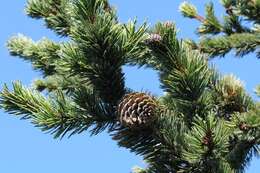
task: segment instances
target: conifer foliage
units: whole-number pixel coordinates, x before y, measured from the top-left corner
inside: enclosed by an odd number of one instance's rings
[[[237,56],[243,56],[247,54],[252,52],[256,52],[258,59],[260,56],[259,46],[260,36],[260,29],[259,25],[260,21],[260,0],[220,0],[225,10],[225,14],[222,19],[224,20],[218,19],[214,10],[214,4],[210,3],[206,4],[205,13],[206,13],[205,17],[199,14],[195,6],[187,2],[181,3],[180,10],[184,16],[189,18],[196,19],[202,24],[198,27],[197,32],[202,38],[198,44],[192,41],[190,42],[193,47],[200,50],[205,53],[208,53],[211,57],[220,56],[224,56],[233,49],[235,51]]]
[[[31,63],[34,69],[42,72],[42,78],[35,81],[33,87],[29,88],[24,86],[19,82],[14,82],[11,89],[5,86],[0,95],[0,106],[7,112],[21,118],[31,121],[36,127],[53,134],[55,138],[74,135],[88,131],[94,136],[106,130],[118,144],[143,157],[147,163],[147,168],[133,168],[134,173],[231,173],[244,172],[247,165],[254,154],[258,156],[260,140],[260,119],[259,104],[251,99],[241,82],[234,76],[224,76],[220,74],[208,63],[208,56],[194,49],[188,42],[177,39],[175,26],[173,22],[160,22],[150,29],[145,23],[141,25],[134,21],[123,23],[119,22],[114,8],[105,0],[28,0],[26,11],[30,17],[44,20],[47,27],[54,31],[60,36],[68,38],[66,42],[55,42],[45,38],[36,42],[25,36],[19,35],[11,38],[8,42],[8,47],[11,54],[19,57]],[[201,46],[201,50],[212,55],[220,54],[224,55],[231,47],[223,48],[224,44],[218,44],[221,40],[233,37],[239,39],[234,32],[250,37],[259,31],[247,28],[239,24],[239,20],[233,7],[240,5],[240,13],[246,16],[248,20],[258,21],[258,6],[248,6],[243,3],[235,4],[239,1],[230,1],[230,5],[226,4],[229,16],[226,20],[225,25],[220,24],[214,15],[212,3],[207,6],[207,15],[205,19],[197,14],[195,7],[187,3],[183,4],[181,8],[185,16],[198,19],[204,23],[199,32],[203,34],[207,33],[214,34],[225,32],[225,36],[212,41],[207,47]],[[165,91],[165,95],[156,97],[151,94],[134,91],[126,86],[122,69],[123,65],[142,66],[156,70],[159,74],[161,88]],[[256,43],[259,38],[255,37],[246,43],[240,40],[232,44],[239,54],[244,54],[257,49]],[[260,88],[256,91],[260,96]],[[247,8],[254,9],[249,12]]]

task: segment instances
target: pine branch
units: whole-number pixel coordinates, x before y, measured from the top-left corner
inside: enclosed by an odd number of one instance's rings
[[[72,38],[78,45],[78,47],[83,56],[77,58],[81,62],[84,69],[82,69],[81,74],[88,78],[94,86],[96,90],[104,101],[112,105],[116,105],[117,103],[125,93],[124,82],[124,77],[121,66],[122,66],[124,61],[122,57],[126,54],[123,49],[123,42],[121,32],[121,26],[117,22],[115,16],[109,12],[105,12],[102,15],[98,14],[92,20],[92,16],[88,10],[88,3],[86,3],[79,1],[75,6],[77,10],[75,15],[80,23],[73,28],[72,34]],[[74,68],[75,71],[79,69]],[[98,11],[100,9],[94,9]]]
[[[112,105],[116,105],[119,99],[124,95],[125,91],[122,71],[121,66],[113,64],[115,62],[112,62],[104,56],[100,61],[99,57],[91,59],[90,57],[88,58],[82,53],[80,49],[75,48],[68,44],[64,47],[61,55],[63,59],[66,63],[64,63],[62,68],[68,72],[72,76],[78,76],[82,80],[93,85],[97,94],[99,94],[104,101]],[[103,58],[103,63],[102,61]]]
[[[253,108],[246,112],[239,114],[238,112],[233,118],[233,126],[237,128],[236,135],[238,135],[239,139],[243,141],[247,141],[252,143],[253,144],[259,144],[260,132],[259,126],[260,124],[260,119],[259,117],[260,113],[259,104],[256,104],[255,108]]]
[[[92,134],[97,134],[104,130],[107,127],[112,126],[111,124],[115,123],[114,117],[108,116],[104,106],[100,102],[93,94],[89,93],[84,93],[84,96],[87,96],[84,105],[77,105],[70,100],[67,100],[62,93],[63,92],[58,92],[55,96],[55,100],[51,99],[46,99],[41,95],[37,92],[24,88],[19,82],[13,83],[13,91],[11,91],[5,86],[0,96],[0,106],[7,112],[19,116],[23,119],[30,119],[33,124],[38,127],[43,131],[49,132],[53,134],[55,138],[62,137],[67,134],[71,135],[80,133],[92,127],[94,128],[91,130]]]
[[[214,15],[214,8],[212,4],[206,6],[206,14],[205,20],[202,21],[198,31],[199,35],[211,35],[211,37],[208,36],[203,38],[197,43],[189,41],[193,48],[208,54],[212,57],[220,56],[224,56],[232,50],[234,50],[237,56],[243,56],[249,53],[256,52],[259,58],[259,49],[258,51],[259,43],[259,33],[256,27],[259,22],[258,16],[254,16],[259,13],[259,6],[258,2],[254,1],[246,0],[233,1],[229,0],[223,0],[222,3],[226,10],[226,15],[223,17],[224,21],[221,25],[219,21]],[[192,6],[194,10],[197,8],[188,3],[183,3],[180,7],[181,11],[185,17],[196,18],[197,14],[192,16],[192,13],[189,7]],[[244,25],[245,21],[247,21],[250,20],[256,25],[250,28]],[[217,34],[220,36],[213,36]]]
[[[206,38],[202,39],[198,45],[194,42],[190,42],[190,45],[195,49],[201,50],[200,51],[208,54],[212,57],[220,56],[224,56],[232,50],[234,50],[236,54],[236,56],[240,56],[241,57],[249,53],[255,52],[259,53],[258,47],[260,39],[259,34],[241,33],[242,34],[238,33],[239,34],[233,34],[229,36],[222,36],[211,38]]]
[[[186,1],[185,1],[182,3],[181,4],[179,8],[180,11],[183,15],[185,17],[198,20],[198,21],[203,22],[205,21],[205,18],[199,15],[198,14],[197,9],[193,4],[189,3]]]
[[[122,71],[122,67],[125,63],[127,58],[138,56],[143,51],[139,47],[140,42],[142,42],[146,30],[146,26],[145,24],[138,29],[136,29],[136,22],[131,22],[127,25],[122,25],[117,22],[117,19],[113,11],[103,11],[105,4],[101,3],[99,6],[84,2],[79,1],[74,4],[75,12],[74,16],[76,21],[79,22],[72,29],[71,37],[77,45],[77,52],[73,51],[71,46],[65,47],[63,52],[64,58],[69,61],[68,65],[71,66],[67,69],[71,69],[74,74],[78,74],[88,79],[93,85],[97,92],[104,101],[114,106],[115,106],[125,93],[126,91],[124,84],[124,75]]]
[[[214,8],[213,3],[210,3],[206,5],[206,15],[205,19],[202,23],[200,27],[198,29],[198,33],[202,35],[203,34],[214,34],[212,35],[219,34],[222,30],[223,26],[222,25],[217,18],[214,13]]]
[[[233,136],[230,137],[230,145],[229,149],[230,151],[228,155],[226,157],[232,168],[238,171],[239,172],[244,172],[245,168],[249,165],[249,163],[254,155],[255,156],[259,157],[259,145],[260,139],[259,141],[260,136],[259,132],[260,132],[259,126],[260,122],[259,115],[259,105],[255,105],[255,107],[250,109],[250,111],[242,113],[236,113],[236,114],[232,116],[232,120],[228,123],[229,127],[233,128]]]
[[[94,18],[96,14],[100,13],[102,11],[112,11],[112,9],[109,4],[107,0],[102,0],[74,1],[74,2],[70,0],[44,0],[46,1],[38,0],[28,0],[26,11],[29,16],[33,18],[39,19],[43,18],[45,22],[47,27],[53,30],[58,34],[62,36],[69,36],[71,32],[71,27],[76,24],[75,23],[74,18],[72,13],[76,10],[75,9],[74,7],[80,5],[78,4],[84,5],[87,7],[83,10],[87,10],[88,12],[89,17]],[[84,11],[79,11],[80,13]]]
[[[124,49],[127,54],[125,56],[125,64],[132,65],[132,66],[137,65],[139,66],[148,65],[147,60],[148,62],[151,57],[149,51],[149,50],[145,44],[145,42],[149,36],[147,33],[148,28],[146,23],[142,24],[138,29],[137,26],[137,20],[133,20],[135,21],[129,21],[128,23],[123,25],[123,31],[125,41],[124,45]]]
[[[109,13],[114,15],[115,11],[109,4],[107,0],[87,0],[89,1],[81,0],[77,0],[79,1],[74,1],[72,4],[72,13],[71,15],[73,20],[74,18],[75,22],[80,22],[84,21],[85,22],[94,23],[97,16],[101,16],[106,13]],[[76,24],[78,23],[73,23]]]
[[[62,36],[66,36],[69,34],[70,30],[70,24],[71,26],[70,19],[70,14],[69,16],[70,10],[70,0],[44,0],[46,1],[38,0],[28,0],[26,11],[27,13],[30,17],[38,19],[43,18],[45,22],[47,27],[53,30],[58,34]]]
[[[160,69],[161,73],[161,80],[163,84],[166,91],[174,95],[174,97],[183,99],[184,100],[195,100],[203,91],[208,82],[208,76],[210,76],[210,71],[207,66],[207,62],[205,57],[196,52],[190,51],[189,47],[178,41],[176,37],[176,30],[174,26],[169,27],[158,24],[157,28],[158,36],[159,40],[150,39],[148,44],[161,65],[163,67]],[[171,83],[175,83],[175,85],[171,85]],[[194,90],[196,87],[196,91]]]
[[[243,19],[240,17],[233,14],[231,14],[223,17],[224,21],[223,26],[223,30],[222,28],[223,32],[227,35],[230,35],[236,33],[250,33],[254,32],[250,28],[243,25],[242,22],[243,24]]]
[[[49,40],[45,38],[41,40],[38,42],[34,42],[29,38],[22,35],[18,35],[18,36],[13,37],[8,41],[7,46],[12,56],[18,56],[23,59],[32,63],[34,69],[42,71],[45,76],[55,73],[55,62],[59,59],[58,52],[60,49],[60,45]]]
[[[226,126],[224,120],[217,120],[215,117],[214,112],[213,112],[204,120],[199,117],[194,121],[194,125],[189,133],[185,137],[185,141],[186,147],[183,156],[187,160],[198,169],[202,172],[226,172],[227,170],[231,171],[231,168],[227,165],[222,165],[225,161],[225,156],[228,152],[227,147],[228,149],[229,143],[229,137],[232,131]]]
[[[243,83],[232,75],[227,75],[219,78],[219,79],[213,86],[213,90],[214,94],[213,95],[214,101],[214,105],[218,107],[219,116],[220,116],[226,119],[226,120],[230,120],[230,119],[234,113],[240,113],[247,112],[255,107],[254,103],[250,96],[247,93],[244,88],[244,87]]]
[[[167,92],[177,105],[176,107],[181,111],[186,114],[188,123],[189,123],[198,110],[206,105],[206,91],[214,77],[214,70],[210,69],[208,66],[206,58],[202,55],[195,51],[193,51],[185,44],[177,40],[176,35],[176,30],[174,25],[158,24],[155,30],[158,34],[153,34],[147,42],[148,45],[152,51],[153,54],[157,60],[158,65],[156,67],[160,73],[160,77],[161,85],[165,92]]]
[[[248,20],[252,21],[259,24],[260,20],[260,2],[257,0],[238,0],[233,3],[232,6],[234,8],[234,12],[238,15],[242,15],[243,16]]]
[[[38,79],[34,81],[33,87],[37,90],[41,92],[45,90],[46,90],[49,92],[54,92],[58,90],[61,90],[65,92],[69,95],[74,93],[76,90],[76,89],[81,87],[83,82],[84,83],[87,82],[83,79],[77,76],[65,76],[58,74],[55,75],[52,75],[47,77],[43,79]]]
[[[206,15],[207,16],[203,17],[199,15],[195,6],[185,1],[180,6],[180,8],[179,8],[184,17],[189,17],[187,18],[195,19],[201,22],[201,26],[198,28],[198,32],[200,35],[207,34],[214,34],[212,35],[219,34],[222,30],[223,26],[222,25],[217,18],[214,13],[214,8],[213,3],[208,3],[206,6]]]

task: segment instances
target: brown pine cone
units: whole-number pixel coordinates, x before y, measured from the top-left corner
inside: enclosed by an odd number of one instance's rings
[[[118,113],[119,119],[122,125],[131,128],[141,128],[146,127],[151,124],[154,120],[155,114],[156,114],[157,104],[156,100],[151,96],[145,93],[140,93],[134,92],[136,93],[131,93],[124,96],[117,109]]]

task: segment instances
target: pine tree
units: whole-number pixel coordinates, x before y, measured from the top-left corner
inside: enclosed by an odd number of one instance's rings
[[[44,20],[47,26],[60,36],[68,38],[66,42],[55,42],[46,38],[36,42],[25,36],[19,35],[12,38],[8,41],[8,47],[11,54],[30,62],[36,71],[42,71],[42,79],[36,80],[31,88],[25,87],[19,82],[14,82],[11,90],[6,85],[0,94],[0,105],[6,112],[28,120],[43,131],[50,132],[56,138],[75,135],[87,131],[94,136],[106,130],[118,144],[143,157],[148,165],[146,169],[136,168],[132,171],[139,173],[192,173],[227,173],[244,172],[247,164],[254,154],[258,155],[260,139],[260,119],[259,104],[253,100],[246,92],[243,85],[236,77],[221,75],[208,61],[208,56],[197,50],[187,42],[177,38],[176,33],[176,27],[173,22],[160,22],[152,27],[148,27],[146,23],[139,25],[135,20],[124,23],[119,22],[114,8],[105,0],[28,0],[26,11],[30,17]],[[158,72],[162,88],[166,94],[156,97],[151,94],[134,91],[126,86],[122,69],[123,65],[140,66],[154,69]],[[198,17],[193,6],[184,3],[183,7],[186,16],[197,18],[202,21],[207,19]],[[208,18],[217,21],[212,12],[214,7],[208,6]],[[203,29],[216,34],[215,28],[208,23]],[[249,47],[245,44],[239,48],[237,46],[238,54],[249,52],[244,50]],[[250,16],[255,20],[257,16],[257,9]]]

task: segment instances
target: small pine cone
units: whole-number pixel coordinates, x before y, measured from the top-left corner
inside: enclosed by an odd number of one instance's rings
[[[162,39],[161,35],[157,34],[150,34],[149,38],[146,40],[146,43],[149,44],[158,43],[162,41]]]
[[[120,122],[123,125],[130,128],[137,129],[149,126],[153,121],[156,113],[157,103],[155,99],[151,96],[144,93],[140,93],[134,92],[136,93],[132,93],[125,95],[118,107],[118,114]]]
[[[242,131],[248,131],[250,127],[245,123],[243,122],[239,124],[239,129]]]
[[[170,21],[166,21],[164,24],[165,27],[168,28],[172,28],[173,27],[173,23]]]

